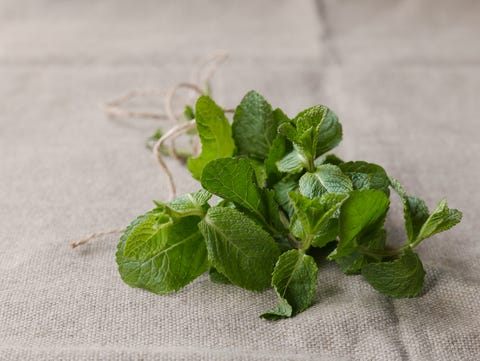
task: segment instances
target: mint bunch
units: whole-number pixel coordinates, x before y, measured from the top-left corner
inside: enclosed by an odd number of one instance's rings
[[[425,239],[452,227],[462,219],[461,211],[449,208],[443,199],[431,213],[421,199],[406,194],[399,182],[389,177],[381,166],[363,161],[345,162],[329,152],[342,140],[342,128],[336,115],[324,105],[310,107],[291,120],[281,109],[274,109],[258,92],[250,91],[235,110],[232,126],[221,109],[209,96],[201,96],[190,111],[195,118],[202,147],[201,155],[188,159],[187,165],[193,176],[201,182],[203,190],[181,196],[170,202],[155,202],[156,207],[133,221],[120,239],[116,256],[121,277],[127,284],[161,294],[179,290],[207,271],[213,282],[232,284],[249,290],[260,291],[273,286],[279,298],[277,305],[260,316],[272,320],[294,316],[312,305],[317,281],[318,265],[312,255],[314,247],[328,251],[328,259],[336,262],[345,274],[361,274],[376,290],[390,297],[415,297],[421,292],[425,273],[422,263],[413,249]],[[387,246],[384,223],[390,203],[389,198],[391,189],[399,195],[403,203],[407,243],[400,248],[392,249]],[[215,195],[220,199],[212,205],[211,195]]]

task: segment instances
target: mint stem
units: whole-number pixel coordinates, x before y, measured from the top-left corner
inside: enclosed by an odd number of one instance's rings
[[[313,235],[309,234],[308,234],[306,238],[302,247],[301,248],[302,251],[307,251],[310,247],[313,240]]]

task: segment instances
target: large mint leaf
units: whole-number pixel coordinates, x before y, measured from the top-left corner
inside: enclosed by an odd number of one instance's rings
[[[253,221],[242,213],[234,209],[219,207],[214,207],[209,209],[206,216],[198,226],[205,238],[210,262],[217,270],[228,278],[235,285],[251,290],[263,290],[270,285],[273,268],[280,254],[279,248],[272,237]]]
[[[273,320],[292,316],[301,312],[311,305],[316,287],[318,268],[312,257],[296,250],[291,250],[282,254],[277,261],[272,277],[272,284],[280,300],[280,304],[261,316],[266,319]]]
[[[268,157],[272,144],[277,135],[277,131],[278,123],[270,105],[260,94],[254,91],[250,91],[244,97],[241,102],[237,107],[235,111],[232,127],[233,136],[238,150],[238,154],[263,160]]]
[[[139,217],[130,224],[120,239],[116,255],[116,259],[122,280],[130,286],[143,288],[153,292],[162,294],[175,291],[185,286],[207,270],[208,266],[206,247],[202,236],[197,227],[200,218],[195,216],[182,218],[175,222],[164,222],[156,210]],[[155,217],[159,219],[158,223],[152,222]],[[128,243],[128,257],[125,252]],[[157,228],[163,228],[161,232],[157,232]],[[142,235],[147,235],[147,239]]]
[[[326,193],[338,193],[336,194],[348,193],[354,189],[350,178],[343,174],[339,167],[331,164],[324,164],[317,167],[316,171],[313,173],[307,172],[299,179],[299,190],[301,194],[310,198],[320,197],[322,195]]]
[[[437,205],[434,211],[430,215],[421,228],[415,242],[417,244],[421,241],[436,234],[447,230],[451,228],[460,222],[462,218],[462,213],[456,209],[451,209],[449,208],[445,199],[442,199]]]
[[[390,184],[389,179],[384,169],[379,165],[362,161],[358,161],[354,162],[346,162],[338,165],[344,174],[348,176],[352,180],[353,186],[355,190],[373,189],[382,191],[387,195],[389,195],[389,186]]]
[[[396,298],[407,297],[415,297],[421,292],[423,285],[425,272],[422,264],[418,256],[408,247],[399,259],[391,262],[372,263],[365,265],[362,269],[362,275],[370,284],[374,288],[385,295]]]
[[[223,158],[210,162],[204,169],[201,180],[202,186],[210,192],[215,194],[225,199],[236,203],[261,220],[266,222],[265,217],[267,210],[262,198],[262,194],[261,190],[256,184],[256,178],[254,170],[248,159]]]
[[[416,240],[421,228],[429,216],[429,211],[424,201],[416,197],[408,196],[403,189],[400,183],[394,178],[390,178],[390,182],[392,186],[396,192],[401,198],[403,205],[404,211],[404,215],[405,227],[408,239],[410,243],[414,242]]]
[[[223,109],[216,104],[212,99],[204,95],[197,100],[195,113],[196,117],[196,124],[198,132],[202,145],[202,153],[197,157],[188,159],[187,165],[194,178],[200,179],[203,169],[208,162],[215,159],[233,156],[235,151],[235,145],[233,140],[231,127],[227,119],[224,114]]]
[[[375,231],[383,225],[387,211],[389,207],[389,199],[382,191],[374,190],[351,191],[348,199],[342,204],[339,220],[339,241],[338,246],[331,258],[336,258],[347,255],[354,251],[358,243],[356,239],[371,233]]]

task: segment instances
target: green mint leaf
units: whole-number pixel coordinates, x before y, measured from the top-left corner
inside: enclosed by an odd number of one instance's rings
[[[292,121],[288,120],[287,120],[283,122],[278,126],[278,133],[282,135],[292,143],[296,143],[297,141],[297,130]]]
[[[313,126],[307,129],[303,130],[301,134],[297,134],[297,139],[295,143],[294,142],[294,147],[298,152],[304,159],[304,163],[309,171],[314,171],[314,161],[317,156],[316,150],[317,146],[319,129],[320,129],[320,124],[314,128]]]
[[[263,160],[268,157],[272,144],[277,135],[277,130],[278,126],[277,119],[274,115],[270,104],[258,93],[254,91],[250,91],[245,95],[240,104],[235,110],[232,127],[233,136],[238,150],[238,154]]]
[[[345,256],[339,258],[335,260],[345,274],[359,274],[363,266],[369,263],[381,261],[382,260],[382,256],[374,256],[366,255],[358,250],[354,250],[353,252]],[[364,246],[367,250],[380,251],[385,249],[386,239],[386,231],[384,228],[380,228],[371,234],[365,235],[357,242]]]
[[[278,169],[277,164],[285,155],[291,151],[291,145],[288,144],[286,138],[279,133],[274,140],[270,149],[267,157],[264,162],[266,174],[267,174],[267,186],[270,187],[282,179],[285,173]]]
[[[276,199],[278,203],[285,212],[290,216],[293,214],[293,208],[291,204],[290,199],[288,194],[293,191],[296,191],[298,187],[298,178],[294,175],[288,175],[280,181],[273,186],[276,195]]]
[[[226,276],[225,276],[219,272],[214,267],[210,267],[209,272],[209,277],[210,281],[219,284],[231,284],[231,283]]]
[[[281,172],[286,173],[290,173],[292,174],[301,172],[307,165],[307,159],[300,153],[296,150],[293,150],[282,158],[276,162],[277,169]]]
[[[338,218],[333,217],[328,220],[325,224],[321,226],[312,240],[312,246],[319,248],[323,247],[337,238],[339,229],[338,224]]]
[[[295,192],[290,192],[289,195],[295,212],[294,214],[291,232],[297,237],[303,240],[315,236],[323,231],[323,227],[339,208],[348,196],[345,194],[326,194],[320,198],[311,199]],[[300,223],[301,227],[296,224],[297,220]]]
[[[256,184],[261,188],[265,188],[267,183],[267,174],[266,169],[263,163],[255,159],[251,158],[244,158],[247,159],[250,163],[251,167],[253,168],[256,179]]]
[[[318,105],[307,109],[298,114],[290,123],[286,121],[279,126],[278,131],[294,144],[295,152],[277,164],[280,170],[290,172],[289,168],[299,172],[299,169],[301,164],[312,172],[314,168],[314,161],[317,157],[335,147],[341,141],[342,135],[342,128],[335,114],[326,107],[322,105]]]
[[[323,164],[328,164],[337,165],[337,166],[345,162],[334,154],[327,154],[329,155],[324,155],[318,158],[317,157],[316,164],[317,166]]]
[[[123,252],[126,257],[135,259],[137,260],[146,258],[162,249],[167,240],[168,233],[173,223],[172,219],[167,214],[154,212],[152,211],[140,222],[131,230],[128,237],[125,241],[125,246]]]
[[[360,191],[352,191],[349,195],[348,199],[342,204],[339,220],[339,241],[338,246],[330,258],[335,259],[349,254],[354,251],[358,244],[358,240],[363,236],[373,232],[383,225],[389,205],[389,199],[382,191],[374,190],[362,190]]]
[[[215,159],[234,156],[235,148],[234,139],[233,141],[231,127],[227,119],[224,114],[223,109],[216,104],[212,99],[204,95],[197,100],[196,107],[196,125],[202,145],[202,152],[197,158],[188,158],[187,165],[194,178],[199,179],[206,164]]]
[[[282,221],[281,216],[281,212],[280,207],[276,199],[276,194],[274,190],[268,189],[263,189],[264,198],[267,210],[267,214],[266,219],[268,220],[269,224],[273,226],[273,228],[277,230],[280,235],[286,236],[288,233],[288,229]]]
[[[186,120],[191,120],[195,118],[195,113],[193,109],[190,105],[186,105],[184,109],[184,116]]]
[[[156,210],[139,217],[130,224],[120,239],[117,250],[116,259],[121,277],[124,282],[133,287],[140,287],[159,294],[177,291],[208,270],[207,252],[203,238],[197,227],[200,218],[195,216],[186,217],[174,222],[155,224],[152,220],[152,216],[159,217]],[[166,227],[161,231],[157,233],[157,227],[162,226]],[[127,243],[129,248],[128,257],[125,252]],[[143,233],[147,234],[148,241],[144,238]],[[136,242],[140,243],[138,248]],[[140,227],[140,231],[135,230]]]
[[[406,228],[407,237],[410,243],[414,242],[417,238],[421,228],[428,218],[429,216],[429,211],[424,201],[416,197],[408,196],[403,189],[400,183],[394,178],[390,178],[391,185],[396,192],[401,198],[403,204],[404,212],[405,230]]]
[[[346,162],[338,165],[343,173],[351,179],[355,190],[372,189],[383,191],[388,197],[389,193],[389,188],[390,184],[389,179],[384,169],[379,165],[362,161],[358,161],[354,162]]]
[[[262,315],[261,317],[272,320],[280,318],[290,317],[303,311],[312,304],[314,294],[317,282],[318,267],[312,257],[296,250],[291,250],[282,254],[279,258],[275,266],[272,277],[272,284],[280,300],[280,304]]]
[[[208,200],[211,198],[212,194],[205,190],[201,190],[193,193],[184,194],[171,201],[167,203],[155,202],[158,206],[163,206],[170,216],[174,218],[184,217],[193,215],[202,216],[204,215],[209,207],[208,204]]]
[[[407,297],[415,297],[421,292],[423,285],[425,272],[422,264],[418,256],[408,247],[399,259],[390,262],[372,263],[365,265],[362,269],[362,274],[369,284],[378,291],[390,297],[396,298]]]
[[[273,111],[273,115],[276,121],[277,127],[277,134],[278,132],[278,127],[284,123],[290,122],[290,120],[288,116],[279,108],[277,108]]]
[[[299,189],[300,193],[307,197],[312,198],[320,197],[322,195],[326,193],[338,193],[336,194],[348,193],[353,190],[352,182],[349,177],[343,174],[339,167],[331,164],[324,164],[317,167],[315,173],[306,172],[299,180]]]
[[[224,158],[212,161],[205,167],[202,175],[201,182],[202,186],[210,192],[239,205],[254,215],[260,220],[266,223],[265,216],[267,210],[263,201],[261,189],[256,185],[256,176],[253,168],[249,160],[241,158]]]
[[[417,238],[415,242],[417,244],[423,240],[432,236],[435,234],[445,231],[451,228],[460,222],[462,218],[462,213],[458,210],[449,208],[445,199],[442,199],[437,205],[435,209],[424,223],[419,232]]]
[[[298,114],[295,118],[294,121],[299,132],[303,133],[311,128],[316,130],[315,131],[317,138],[315,142],[316,150],[315,148],[314,159],[322,154],[327,152],[337,146],[341,142],[342,136],[342,127],[338,120],[338,117],[328,108],[322,105],[318,105],[307,109]]]
[[[461,221],[462,213],[456,209],[449,209],[446,200],[443,200],[438,203],[434,211],[430,215],[426,204],[422,200],[416,197],[406,195],[400,183],[395,178],[390,178],[391,185],[401,198],[404,206],[404,212],[405,226],[408,238],[410,244],[416,246],[423,240],[441,232],[448,230]]]
[[[271,236],[253,221],[242,213],[234,209],[219,207],[214,207],[209,209],[205,218],[200,222],[199,227],[205,238],[210,262],[217,270],[228,278],[233,284],[249,290],[262,290],[270,286],[271,276],[276,261],[280,254],[279,248]]]
[[[280,299],[278,305],[266,312],[259,316],[262,318],[273,321],[278,320],[284,318],[288,318],[293,316],[294,315],[292,306],[284,299]]]

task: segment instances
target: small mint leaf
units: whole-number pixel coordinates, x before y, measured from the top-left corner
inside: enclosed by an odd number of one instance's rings
[[[266,223],[265,215],[267,210],[262,198],[262,193],[256,182],[256,176],[253,167],[248,159],[238,158],[225,158],[212,161],[205,168],[202,175],[201,182],[202,186],[210,192],[239,205],[263,222]]]
[[[296,191],[298,187],[298,175],[288,175],[280,181],[273,186],[276,195],[276,199],[278,203],[285,212],[290,216],[293,214],[293,208],[291,204],[290,199],[288,194],[292,191]]]
[[[418,256],[408,247],[399,259],[390,262],[372,263],[365,265],[362,269],[362,274],[369,284],[378,291],[390,297],[398,298],[407,297],[416,297],[421,291],[423,286],[425,273],[423,266]]]
[[[396,192],[400,197],[402,201],[404,210],[404,219],[407,236],[410,244],[415,241],[423,225],[429,217],[429,211],[424,201],[416,197],[408,196],[403,189],[400,183],[394,178],[390,178],[391,185]]]
[[[241,158],[243,159],[247,159],[250,163],[251,166],[254,171],[256,182],[255,182],[259,187],[260,188],[265,188],[267,183],[267,174],[265,166],[262,162],[256,159],[252,158]]]
[[[462,213],[458,210],[449,208],[445,199],[442,199],[437,205],[434,211],[430,215],[421,228],[415,242],[417,244],[421,241],[434,235],[435,234],[445,231],[451,228],[460,222],[462,218]]]
[[[276,183],[283,177],[285,173],[279,170],[277,166],[277,162],[281,160],[285,155],[291,151],[291,145],[286,142],[288,142],[284,136],[278,134],[274,140],[270,149],[267,157],[264,162],[266,174],[267,174],[267,186],[270,187]]]
[[[184,116],[186,120],[191,120],[195,118],[195,114],[194,110],[190,105],[186,105],[184,109]]]
[[[338,218],[331,217],[323,226],[322,225],[312,240],[312,246],[319,248],[321,248],[325,246],[329,243],[336,239],[338,235]]]
[[[279,305],[260,316],[267,319],[273,319],[289,317],[299,313],[303,311],[311,305],[313,298],[317,282],[318,267],[312,257],[296,250],[291,250],[282,254],[279,258],[275,266],[272,277],[272,284],[280,300]]]
[[[288,229],[284,224],[281,219],[280,212],[281,212],[280,207],[276,199],[276,194],[274,190],[267,189],[263,189],[264,199],[266,205],[267,211],[267,216],[265,217],[268,221],[271,226],[277,230],[280,235],[286,236],[288,233]]]
[[[235,111],[232,127],[232,131],[238,151],[238,154],[262,160],[268,157],[273,142],[277,135],[278,122],[269,103],[258,93],[254,91],[250,91],[245,95],[240,104]]]
[[[321,156],[321,157],[317,159],[318,163],[317,165],[326,164],[330,164],[338,166],[339,165],[345,162],[334,154],[329,154],[327,155]]]
[[[205,190],[201,190],[193,193],[184,194],[171,201],[167,203],[156,202],[157,205],[162,205],[170,215],[175,218],[190,216],[192,215],[203,216],[208,208],[208,200],[211,198],[212,194]]]
[[[385,170],[379,165],[362,161],[358,161],[354,162],[346,162],[338,165],[342,172],[351,179],[355,190],[362,190],[366,189],[381,190],[388,196],[390,191],[389,190],[390,182]]]
[[[288,173],[292,174],[301,172],[307,165],[307,159],[301,154],[296,150],[292,150],[292,151],[276,162],[277,169],[281,172]]]
[[[299,179],[299,190],[301,194],[310,198],[315,198],[327,193],[335,193],[339,194],[348,193],[354,189],[350,178],[343,174],[339,167],[331,164],[324,164],[317,167],[316,171],[313,173],[307,172]]]
[[[196,107],[196,123],[197,129],[202,145],[202,152],[197,158],[188,158],[187,165],[194,178],[199,179],[206,164],[215,159],[234,156],[235,148],[234,139],[233,141],[231,127],[227,119],[224,114],[223,109],[216,104],[210,97],[203,95],[197,100]]]
[[[316,136],[315,145],[315,149],[313,152],[315,158],[327,152],[337,146],[341,142],[342,136],[342,128],[335,113],[325,106],[321,105],[317,105],[301,112],[295,117],[294,122],[300,134],[311,128],[315,130]]]
[[[292,231],[295,236],[300,238],[304,241],[307,236],[315,236],[323,230],[323,227],[340,207],[347,197],[347,194],[326,194],[320,198],[311,199],[295,192],[290,192],[289,194],[295,213],[292,224]],[[296,225],[297,219],[301,226]]]
[[[273,321],[285,318],[288,318],[294,315],[293,312],[292,306],[284,299],[280,299],[278,305],[277,305],[268,311],[259,316],[267,320]]]

